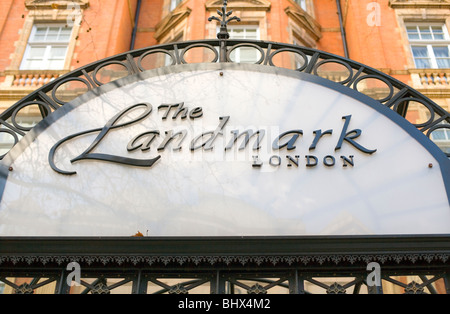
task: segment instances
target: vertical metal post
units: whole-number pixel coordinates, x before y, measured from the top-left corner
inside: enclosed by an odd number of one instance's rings
[[[217,270],[216,272],[212,274],[212,276],[210,284],[210,293],[213,294],[225,294],[226,291],[225,286],[225,282],[224,278],[221,274],[220,270]]]
[[[219,61],[220,62],[222,63],[227,62],[227,46],[226,39],[220,41]]]
[[[68,294],[70,293],[70,289],[71,287],[67,285],[67,271],[64,269],[63,268],[60,275],[55,288],[55,294]]]
[[[139,269],[137,275],[137,277],[134,277],[132,289],[132,294],[146,294],[147,287],[146,286],[146,279],[143,275],[142,277],[142,270]]]
[[[302,276],[298,274],[298,270],[294,270],[296,271],[291,275],[289,282],[289,293],[292,294],[304,294],[305,292],[304,285],[304,281],[303,276]]]
[[[444,277],[444,281],[446,292],[446,294],[450,294],[450,276],[449,274],[445,274]]]

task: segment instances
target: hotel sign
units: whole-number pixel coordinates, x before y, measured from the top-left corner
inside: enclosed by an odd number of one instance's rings
[[[153,108],[150,103],[140,103],[126,108],[115,115],[101,128],[88,130],[69,135],[56,143],[49,152],[49,163],[53,170],[60,174],[73,175],[76,171],[66,171],[58,168],[54,161],[57,150],[61,145],[91,133],[98,133],[98,135],[85,151],[70,161],[72,163],[84,160],[93,160],[109,162],[125,165],[141,167],[151,167],[162,157],[160,155],[144,159],[136,159],[122,156],[118,154],[105,154],[92,152],[102,141],[106,141],[107,134],[115,129],[120,129],[132,124],[141,122],[150,116]],[[249,129],[245,130],[231,130],[231,139],[225,147],[215,147],[217,138],[223,136],[231,116],[220,116],[218,125],[215,129],[196,135],[189,135],[189,129],[184,129],[176,132],[172,129],[165,132],[159,145],[154,145],[153,150],[159,153],[165,152],[172,141],[176,142],[172,150],[177,151],[181,150],[185,137],[192,138],[189,145],[190,151],[219,149],[225,152],[235,149],[242,151],[249,145],[250,139],[254,137],[254,144],[252,149],[256,155],[252,156],[252,167],[262,168],[263,163],[257,154],[261,150],[266,132],[264,128],[256,130]],[[334,150],[339,151],[345,141],[359,151],[368,154],[376,153],[376,149],[370,150],[355,141],[363,132],[359,129],[349,130],[351,115],[343,117],[343,127]],[[154,129],[145,131],[133,137],[127,145],[127,152],[138,150],[145,152],[150,151],[155,138],[161,135],[161,130]],[[298,138],[303,135],[303,129],[295,129],[281,133],[272,143],[271,148],[276,151],[286,150],[291,151],[296,150]],[[160,105],[158,109],[166,110],[161,119],[166,120],[171,110],[176,110],[171,119],[175,120],[182,112],[181,119],[186,119],[189,109],[184,107],[184,103],[168,104]],[[309,148],[310,152],[315,150],[323,135],[333,135],[333,128],[324,131],[320,129],[313,131],[313,140]],[[306,162],[305,167],[317,167],[319,158],[310,154],[305,156]],[[203,116],[203,107],[197,107],[188,113],[192,120]],[[330,167],[335,166],[336,161],[334,155],[328,155],[323,158],[323,165]],[[347,156],[340,156],[343,162],[343,167],[354,166],[354,155]],[[299,155],[287,155],[288,162],[287,166],[299,166]],[[272,166],[277,167],[281,165],[281,156],[272,154],[268,162]],[[123,123],[119,123],[136,109],[142,109],[141,113],[136,117],[129,119]],[[242,138],[241,144],[237,148],[237,141]]]
[[[128,236],[140,231],[152,236],[252,236],[374,234],[433,234],[450,233],[450,219],[448,161],[443,153],[421,133],[391,110],[357,92],[309,75],[272,67],[225,64],[179,66],[146,72],[107,84],[76,99],[50,116],[25,137],[2,162],[3,169],[10,169],[4,177],[0,209],[0,235],[99,236]]]

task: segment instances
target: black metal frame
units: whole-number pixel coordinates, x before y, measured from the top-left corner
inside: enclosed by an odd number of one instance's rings
[[[250,294],[267,294],[274,286],[291,294],[306,294],[310,292],[304,287],[307,282],[323,289],[327,294],[360,293],[363,286],[367,286],[368,263],[379,263],[383,281],[393,283],[401,287],[405,293],[438,293],[431,284],[437,280],[444,280],[446,293],[450,293],[450,236],[366,236],[360,237],[344,236],[334,237],[281,237],[167,238],[132,237],[78,238],[0,238],[0,280],[13,287],[16,293],[31,293],[38,287],[55,281],[55,293],[70,293],[70,287],[65,283],[69,272],[66,267],[70,263],[79,263],[81,270],[82,293],[110,293],[114,288],[128,284],[131,293],[142,294],[149,293],[147,285],[152,284],[157,288],[153,293],[185,294],[199,286],[206,287],[208,293],[217,294],[235,293],[238,288]],[[8,281],[7,277],[24,277],[33,278],[31,283],[18,286]],[[413,276],[419,276],[422,282],[401,282],[393,276]],[[383,293],[382,287],[368,287],[368,293]],[[336,279],[335,283],[325,282],[321,279],[330,277]],[[171,284],[163,283],[168,277],[173,279]],[[95,278],[90,284],[85,278]],[[340,277],[346,282],[338,283]]]

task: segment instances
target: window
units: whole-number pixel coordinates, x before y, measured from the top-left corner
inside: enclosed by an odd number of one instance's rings
[[[436,130],[431,133],[431,138],[445,153],[450,154],[450,129],[448,128],[441,128]]]
[[[307,10],[306,0],[294,0],[304,11],[308,11]]]
[[[183,0],[170,0],[170,11],[173,11],[182,1]]]
[[[434,141],[450,141],[450,129],[445,130],[443,129],[439,130],[437,130],[433,132],[432,133],[432,137]]]
[[[410,41],[412,54],[414,59],[416,68],[450,68],[450,38],[445,26],[441,24],[434,25],[407,25],[407,33],[409,41]]]
[[[72,28],[62,25],[34,25],[29,38],[27,47],[20,68],[22,70],[60,70],[64,68],[64,65],[72,31]]]
[[[259,39],[259,35],[258,26],[244,26],[238,25],[240,26],[235,25],[237,26],[228,26],[228,29],[230,36],[231,39],[250,39],[257,40]]]
[[[228,31],[230,35],[230,39],[240,39],[259,40],[260,36],[258,26],[254,26],[248,25],[247,26],[241,25],[237,26],[228,26]],[[254,63],[258,61],[261,56],[259,51],[254,48],[248,47],[243,47],[234,50],[230,57],[234,62],[239,63]]]

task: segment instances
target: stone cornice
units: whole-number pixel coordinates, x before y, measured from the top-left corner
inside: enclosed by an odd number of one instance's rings
[[[163,37],[180,22],[189,16],[192,10],[191,9],[187,7],[182,7],[184,8],[178,8],[173,11],[164,18],[156,27],[156,31],[154,36],[156,40],[160,41],[162,37]]]
[[[264,0],[239,0],[237,1],[229,2],[227,5],[228,9],[235,10],[262,10],[266,11],[270,10],[271,5],[270,1]],[[206,10],[220,10],[223,5],[223,0],[210,0],[205,3]]]
[[[285,9],[285,13],[298,25],[302,28],[306,30],[309,35],[317,42],[322,36],[321,27],[316,20],[310,16],[305,12],[294,7],[289,6]]]
[[[30,10],[37,9],[67,9],[67,6],[75,5],[79,5],[80,9],[85,9],[89,7],[89,1],[87,0],[63,0],[55,1],[35,0],[26,0],[25,3],[25,7]]]
[[[405,8],[407,9],[422,8],[445,9],[449,9],[450,7],[450,1],[448,0],[433,0],[435,1],[427,0],[390,0],[389,2],[389,6],[395,9],[401,9]]]

